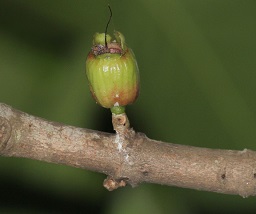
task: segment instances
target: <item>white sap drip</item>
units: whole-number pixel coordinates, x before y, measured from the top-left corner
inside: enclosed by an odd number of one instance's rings
[[[123,136],[122,136],[118,133],[116,134],[115,143],[117,144],[117,148],[118,150],[124,158],[126,162],[129,162],[127,163],[131,165],[134,163],[128,158],[130,157],[127,151],[123,146],[123,142],[124,142]]]

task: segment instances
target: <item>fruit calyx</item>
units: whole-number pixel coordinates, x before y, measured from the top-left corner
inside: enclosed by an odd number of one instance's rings
[[[110,35],[108,33],[105,38],[105,33],[96,33],[94,36],[93,43],[93,47],[91,48],[92,52],[95,56],[101,55],[107,53],[113,54],[117,54],[124,55],[127,49],[126,44],[125,46],[125,41],[124,37],[120,32],[116,31],[114,33],[115,40],[110,40],[112,39]]]

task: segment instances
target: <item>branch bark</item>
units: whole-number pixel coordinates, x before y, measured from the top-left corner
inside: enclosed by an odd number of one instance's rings
[[[142,182],[154,183],[172,186],[230,194],[237,194],[243,197],[254,196],[256,192],[256,152],[246,149],[242,151],[225,150],[202,148],[161,142],[147,138],[144,134],[136,132],[129,128],[129,123],[127,115],[113,116],[113,124],[117,134],[112,134],[86,129],[79,128],[45,120],[14,109],[6,104],[0,104],[0,155],[10,157],[19,157],[39,160],[47,162],[72,166],[106,174],[109,177],[104,181],[104,185],[107,189],[112,190],[127,184],[135,186]]]

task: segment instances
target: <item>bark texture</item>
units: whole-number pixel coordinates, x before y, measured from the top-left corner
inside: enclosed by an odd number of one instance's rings
[[[256,152],[246,149],[242,151],[225,150],[201,148],[157,141],[147,138],[144,134],[136,132],[130,128],[128,119],[125,114],[119,115],[113,115],[113,124],[116,134],[105,133],[93,130],[79,128],[45,120],[14,109],[9,106],[4,104],[0,104],[0,155],[10,157],[21,157],[59,164],[63,164],[88,170],[99,172],[108,175],[103,184],[109,191],[128,184],[135,186],[142,182],[154,183],[173,186],[230,194],[237,194],[243,197],[254,196],[256,193]]]

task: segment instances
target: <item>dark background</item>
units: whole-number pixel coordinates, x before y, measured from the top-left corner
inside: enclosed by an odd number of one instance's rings
[[[110,111],[95,104],[90,94],[85,76],[85,59],[92,43],[92,37],[95,32],[104,32],[109,15],[107,4],[110,3],[113,11],[113,19],[110,25],[109,32],[115,29],[123,33],[129,46],[133,49],[139,65],[141,78],[141,93],[138,101],[126,110],[133,127],[153,139],[188,145],[213,148],[241,150],[245,148],[256,150],[256,83],[256,0],[227,0],[223,1],[209,0],[173,0],[167,1],[139,0],[135,1],[77,0],[0,0],[0,101],[33,115],[75,126],[112,132]],[[0,164],[0,212],[23,213],[101,213],[109,214],[152,213],[255,213],[256,208],[255,197],[245,199],[241,197],[149,184],[143,184],[136,188],[126,187],[109,193],[102,185],[105,175],[68,167],[29,160],[0,157]]]

